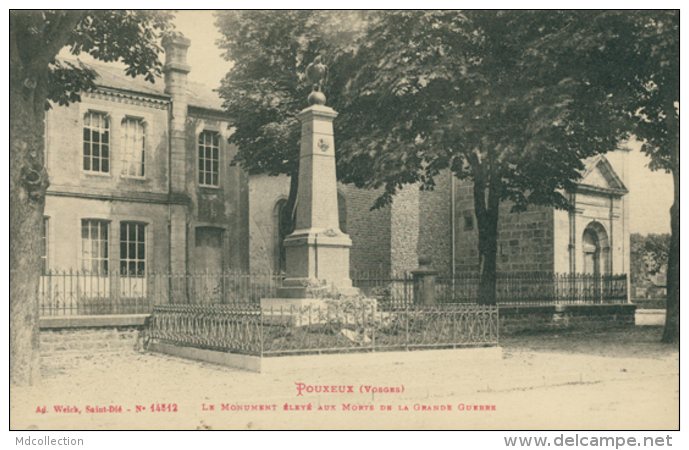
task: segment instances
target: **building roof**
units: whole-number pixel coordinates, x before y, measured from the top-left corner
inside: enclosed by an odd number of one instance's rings
[[[578,189],[601,191],[599,192],[611,193],[619,195],[623,195],[629,192],[621,179],[615,171],[607,158],[603,155],[597,155],[583,160],[585,167],[581,180],[577,183]]]
[[[166,97],[170,96],[164,92],[165,87],[164,80],[160,77],[156,77],[155,84],[145,80],[143,76],[138,76],[134,78],[125,74],[124,66],[120,64],[83,63],[97,72],[98,76],[95,81],[96,85],[101,87],[138,93]],[[215,93],[210,87],[200,83],[188,82],[187,87],[187,98],[189,106],[219,111],[223,111],[222,102],[216,91]]]

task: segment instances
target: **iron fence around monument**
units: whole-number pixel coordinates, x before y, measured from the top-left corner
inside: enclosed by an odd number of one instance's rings
[[[293,307],[276,309],[262,309],[253,305],[241,307],[234,305],[159,305],[154,307],[147,337],[168,344],[264,357],[299,354],[386,351],[431,348],[483,347],[498,345],[498,306],[468,305],[442,305],[431,307],[409,306],[392,310],[379,310],[374,301],[363,304],[329,304],[322,306]]]
[[[152,315],[147,330],[147,339],[155,339],[170,344],[253,355],[260,355],[262,342],[262,317],[260,307],[253,305],[154,305]]]

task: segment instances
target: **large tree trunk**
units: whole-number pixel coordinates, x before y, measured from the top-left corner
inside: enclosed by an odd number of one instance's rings
[[[15,72],[10,78],[10,382],[14,385],[34,384],[40,380],[39,366],[38,291],[40,272],[39,264],[41,255],[42,227],[46,190],[48,182],[43,160],[44,150],[43,136],[45,92],[35,83],[35,78],[22,80]]]
[[[679,182],[678,177],[675,177],[675,188],[674,203],[671,208],[671,239],[668,258],[667,287],[666,314],[666,322],[662,339],[662,342],[669,343],[674,343],[679,342],[679,230]]]
[[[679,256],[680,249],[679,244],[680,227],[679,222],[680,217],[679,158],[679,137],[678,118],[675,113],[674,96],[670,96],[665,107],[669,109],[667,114],[668,130],[672,140],[671,157],[672,170],[674,189],[674,202],[670,210],[671,220],[671,238],[668,257],[666,315],[666,322],[663,335],[662,342],[669,343],[679,342]]]
[[[497,248],[500,194],[500,183],[491,183],[487,186],[480,178],[474,187],[474,202],[479,238],[478,244],[479,262],[479,295],[478,302],[482,304],[496,304],[497,257]]]

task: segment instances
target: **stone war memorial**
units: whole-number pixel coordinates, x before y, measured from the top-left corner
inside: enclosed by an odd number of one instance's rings
[[[276,308],[319,304],[318,293],[322,288],[330,286],[341,293],[356,294],[350,278],[349,252],[352,242],[348,235],[342,232],[339,225],[335,152],[335,142],[332,124],[338,113],[326,105],[326,97],[321,90],[327,70],[320,57],[306,68],[308,77],[314,88],[308,98],[309,106],[298,115],[301,122],[301,146],[299,164],[299,185],[297,200],[295,231],[283,241],[286,252],[286,277],[278,291],[279,298],[261,298],[261,308]]]
[[[501,359],[498,344],[498,311],[495,305],[434,305],[436,272],[428,267],[429,259],[420,257],[420,268],[414,271],[414,303],[400,306],[378,305],[376,298],[369,298],[351,283],[349,254],[352,241],[340,228],[333,123],[338,113],[327,106],[323,86],[328,69],[318,56],[307,68],[307,77],[313,88],[308,98],[309,106],[300,112],[301,138],[299,177],[294,231],[285,238],[286,266],[284,277],[272,296],[261,297],[259,305],[166,305],[154,307],[148,335],[150,350],[261,372],[277,373],[293,367],[327,364],[367,364],[444,357],[478,359]],[[408,350],[434,349],[433,355]]]

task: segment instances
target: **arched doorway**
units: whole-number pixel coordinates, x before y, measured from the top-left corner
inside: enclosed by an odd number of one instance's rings
[[[583,272],[588,275],[592,275],[596,276],[607,275],[610,273],[610,246],[607,232],[601,223],[593,221],[585,228],[582,238],[583,264]]]
[[[609,275],[611,266],[610,255],[610,246],[607,232],[601,223],[593,221],[585,229],[582,238],[583,264],[583,270],[584,276],[581,282],[584,288],[582,292],[584,301],[602,302],[606,284],[608,279],[605,275]]]

